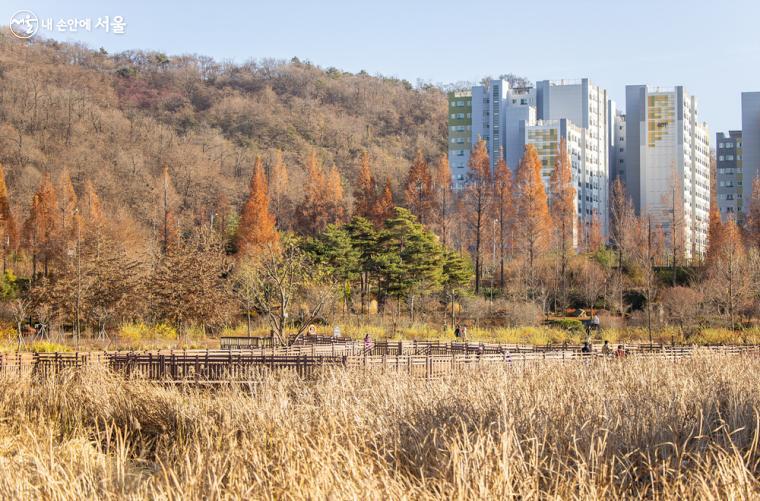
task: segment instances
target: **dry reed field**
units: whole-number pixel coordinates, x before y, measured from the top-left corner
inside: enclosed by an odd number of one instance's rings
[[[759,473],[760,361],[756,356],[699,354],[685,360],[631,359],[520,368],[507,366],[474,368],[447,378],[427,380],[348,369],[327,369],[308,382],[289,374],[274,375],[255,387],[171,387],[145,381],[127,381],[100,368],[89,368],[41,381],[4,377],[0,381],[0,496],[4,499],[234,499],[357,499],[656,498],[747,499],[760,497]]]

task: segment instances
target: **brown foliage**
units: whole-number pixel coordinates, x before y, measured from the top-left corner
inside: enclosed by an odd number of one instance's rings
[[[511,231],[514,220],[514,210],[513,197],[512,174],[504,159],[500,158],[496,165],[494,174],[493,201],[495,210],[498,220],[499,278],[500,287],[504,289],[505,283],[505,260],[507,246],[511,255],[513,251],[513,244],[511,236]]]
[[[392,192],[390,179],[386,178],[382,191],[374,207],[372,220],[377,227],[381,226],[386,219],[390,218],[393,214],[393,210],[395,206]]]
[[[554,232],[554,244],[563,257],[574,248],[575,225],[577,220],[576,215],[576,190],[573,184],[572,175],[572,168],[566,141],[563,137],[560,143],[555,165],[550,178],[550,209]]]
[[[479,293],[483,267],[483,261],[482,252],[485,229],[487,225],[492,203],[492,180],[489,157],[485,141],[481,138],[473,148],[469,161],[469,169],[467,183],[462,196],[462,207],[464,211],[463,218],[467,223],[470,235],[468,240],[472,245],[475,262],[475,291]]]
[[[236,244],[239,254],[249,254],[264,244],[276,242],[279,238],[275,225],[275,219],[270,210],[267,183],[261,158],[257,157],[255,162],[254,171],[250,183],[250,190],[241,215],[236,237]]]
[[[32,277],[36,277],[36,270],[37,262],[41,260],[44,266],[44,275],[47,275],[50,262],[57,255],[57,251],[58,209],[57,196],[51,180],[49,174],[45,174],[33,198],[28,217],[25,222],[23,231],[25,247],[32,256]]]
[[[364,217],[370,220],[374,220],[375,207],[377,194],[376,193],[376,184],[371,171],[369,154],[365,149],[361,155],[358,176],[353,193],[354,201],[354,215]]]
[[[522,252],[527,256],[529,268],[533,267],[534,261],[547,247],[549,242],[551,226],[551,221],[548,208],[546,191],[541,176],[541,164],[536,150],[533,145],[527,145],[516,174],[515,187],[515,209],[516,223],[515,234]]]
[[[407,176],[404,187],[404,198],[406,203],[406,207],[416,216],[421,224],[430,224],[433,201],[433,181],[429,166],[422,151],[418,150]]]
[[[2,245],[5,254],[14,250],[18,247],[18,231],[11,207],[7,186],[5,180],[5,172],[1,164],[0,167],[0,238],[2,238]]]
[[[432,174],[433,198],[434,227],[441,240],[442,244],[446,246],[450,240],[449,236],[450,228],[450,220],[453,209],[451,182],[451,172],[447,155],[442,153],[436,162],[434,170]]]

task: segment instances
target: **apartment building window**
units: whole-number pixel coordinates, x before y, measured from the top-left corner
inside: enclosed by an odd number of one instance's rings
[[[718,158],[719,161],[724,161],[725,159],[726,158],[722,155],[721,154]]]
[[[724,143],[719,143],[719,148],[724,148]]]

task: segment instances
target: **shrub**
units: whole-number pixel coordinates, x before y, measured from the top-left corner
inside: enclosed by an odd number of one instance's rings
[[[163,323],[152,326],[147,325],[142,323],[134,323],[122,324],[119,328],[118,335],[121,340],[131,343],[137,343],[144,340],[160,339],[163,340],[177,340],[177,331],[172,327]]]
[[[73,351],[71,347],[64,345],[47,341],[36,341],[26,346],[26,351],[29,351],[39,353],[64,352],[68,352]]]
[[[583,333],[585,330],[582,321],[577,319],[563,318],[557,319],[550,319],[546,321],[548,326],[578,334],[579,333]]]

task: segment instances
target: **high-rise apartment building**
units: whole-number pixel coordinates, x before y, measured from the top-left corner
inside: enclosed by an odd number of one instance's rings
[[[741,97],[742,111],[742,157],[743,179],[742,193],[744,205],[743,209],[745,213],[749,212],[749,205],[751,200],[752,184],[756,177],[760,176],[760,92],[744,92]]]
[[[607,234],[608,226],[609,160],[609,137],[608,114],[609,100],[607,91],[595,85],[585,78],[577,81],[560,80],[556,81],[538,81],[536,87],[537,116],[540,120],[549,121],[566,119],[582,130],[577,171],[574,176],[578,193],[578,213],[582,222],[590,225],[593,215],[597,214],[602,227],[603,234]]]
[[[722,220],[725,221],[731,218],[737,221],[743,221],[745,209],[743,205],[742,131],[729,131],[728,136],[721,132],[716,135],[716,188],[717,200]]]
[[[449,92],[448,97],[448,158],[452,175],[452,183],[455,189],[463,188],[466,178],[467,166],[472,146],[472,126],[473,122],[472,115],[472,94],[470,90]]]
[[[525,144],[531,142],[546,152],[542,157],[544,177],[547,181],[553,168],[559,142],[552,138],[574,138],[575,142],[568,140],[569,146],[575,156],[573,160],[573,178],[578,193],[577,208],[580,221],[590,224],[595,213],[599,217],[603,233],[607,233],[610,155],[609,102],[606,90],[599,88],[586,79],[575,81],[541,81],[534,87],[511,87],[506,80],[492,79],[467,91],[449,93],[449,160],[451,165],[454,187],[460,189],[466,184],[470,149],[481,138],[487,142],[492,170],[501,156],[513,171],[517,168],[522,157]],[[553,154],[546,149],[553,148]],[[470,134],[467,141],[468,126]]]
[[[508,81],[491,79],[481,85],[472,88],[472,107],[473,117],[472,142],[473,146],[481,138],[486,140],[492,171],[499,157],[503,154],[505,141],[504,114],[506,103],[506,97],[509,87]]]
[[[618,176],[624,181],[625,175],[626,128],[625,114],[616,108],[615,103],[611,101],[608,111],[609,143],[609,167],[610,187]]]
[[[680,250],[687,259],[700,257],[705,253],[707,242],[708,215],[710,200],[710,149],[707,125],[698,121],[697,98],[688,95],[681,86],[669,89],[654,88],[643,85],[626,86],[626,119],[625,182],[638,214],[651,218],[653,223],[661,227],[671,243],[673,227],[682,234],[674,240],[684,242]]]
[[[517,167],[522,157],[525,143],[525,131],[527,126],[535,125],[537,119],[536,110],[536,92],[534,87],[524,87],[522,88],[513,88],[508,91],[505,109],[505,159],[509,167],[514,171]]]

